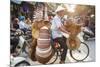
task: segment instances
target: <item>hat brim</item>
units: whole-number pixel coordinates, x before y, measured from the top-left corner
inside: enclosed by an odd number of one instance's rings
[[[56,13],[61,11],[65,11],[65,9],[61,9],[59,10],[54,11],[56,12]]]

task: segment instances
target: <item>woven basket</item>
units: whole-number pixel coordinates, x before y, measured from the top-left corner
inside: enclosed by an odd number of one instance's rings
[[[32,30],[32,37],[36,39],[39,37],[39,30],[33,29]]]
[[[81,26],[78,24],[73,22],[69,22],[65,25],[65,29],[69,32],[71,33],[69,37],[66,42],[67,42],[67,45],[70,50],[74,50],[79,48],[80,47],[80,43],[81,43],[78,37],[77,36],[81,31]]]
[[[37,39],[37,44],[36,51],[36,55],[35,53],[37,61],[43,64],[47,63],[52,57],[53,51],[51,50],[53,50],[50,44],[50,34],[49,29],[45,26],[41,27],[41,28],[39,32],[39,37]]]
[[[81,43],[79,38],[78,37],[72,38],[74,37],[69,37],[66,42],[67,42],[67,45],[70,50],[74,50],[79,48]]]
[[[54,53],[53,49],[52,48],[52,52],[50,56],[44,58],[39,56],[36,54],[35,56],[38,62],[43,63],[41,64],[45,64],[48,63],[51,58],[53,57]]]

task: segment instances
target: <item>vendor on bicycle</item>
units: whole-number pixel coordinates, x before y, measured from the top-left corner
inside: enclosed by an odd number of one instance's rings
[[[60,45],[63,50],[62,55],[61,53],[61,58],[59,63],[62,63],[60,64],[65,63],[66,56],[67,52],[67,48],[68,50],[66,43],[66,38],[62,35],[61,31],[62,32],[69,34],[69,32],[67,32],[64,28],[63,23],[62,19],[63,21],[62,17],[63,19],[65,11],[64,10],[66,9],[61,6],[58,6],[58,7],[55,12],[56,12],[56,14],[52,21],[51,20],[52,25],[51,26],[52,36],[53,40],[60,44]]]

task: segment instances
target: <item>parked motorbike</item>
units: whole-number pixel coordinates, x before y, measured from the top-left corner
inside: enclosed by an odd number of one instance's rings
[[[30,66],[29,60],[28,62],[27,59],[23,57],[13,57],[11,54],[11,60],[10,64],[11,62],[11,67],[15,67],[22,66]]]
[[[28,47],[30,46],[30,43],[28,41],[30,41],[31,40],[31,35],[29,34],[30,32],[28,31],[28,32],[24,33],[21,30],[17,30],[15,33],[12,34],[11,39],[13,37],[13,39],[11,40],[12,43],[14,41],[15,43],[14,44],[16,43],[16,46],[15,45],[11,45],[11,49],[13,52],[11,52],[11,65],[12,67],[17,67],[17,66],[27,66],[28,65],[28,66],[32,64],[29,63],[29,61],[27,61],[27,57],[28,57]],[[14,41],[14,38],[16,41]],[[16,37],[18,38],[16,39]],[[16,41],[18,42],[16,43]],[[17,40],[18,40],[18,41]]]
[[[90,39],[94,39],[95,38],[95,34],[88,28],[85,28],[83,32],[84,33],[83,38],[85,41]]]

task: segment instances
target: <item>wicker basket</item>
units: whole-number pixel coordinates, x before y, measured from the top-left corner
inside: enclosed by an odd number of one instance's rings
[[[74,37],[69,37],[66,42],[67,42],[67,45],[70,50],[74,50],[79,48],[81,43],[79,38],[78,37],[72,38]]]
[[[33,29],[32,30],[32,37],[36,39],[39,37],[39,30]]]
[[[80,47],[80,43],[81,43],[79,38],[77,36],[81,31],[81,26],[79,24],[72,22],[68,22],[65,26],[66,30],[71,33],[69,37],[66,42],[67,42],[67,45],[70,50],[74,50],[79,48]]]
[[[49,29],[45,26],[44,26],[40,29],[39,34],[39,36],[37,40],[36,55],[35,53],[37,61],[43,64],[47,63],[52,57],[53,52],[52,49],[52,48],[50,44],[50,34]]]
[[[45,64],[49,62],[49,60],[53,57],[54,53],[53,48],[52,50],[52,54],[51,52],[50,56],[44,58],[39,56],[36,54],[35,56],[38,62],[43,63],[41,64]]]

